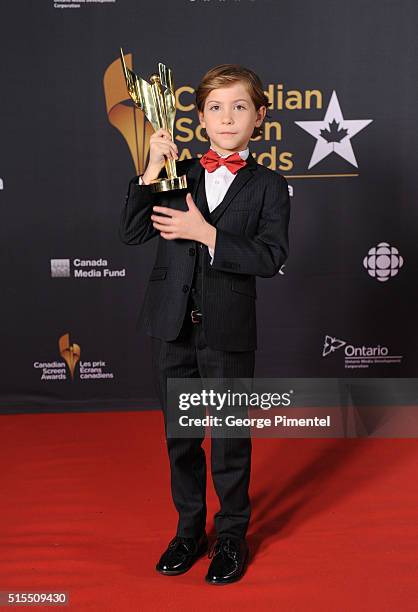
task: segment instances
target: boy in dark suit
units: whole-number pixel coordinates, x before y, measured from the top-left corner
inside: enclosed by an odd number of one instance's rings
[[[167,438],[167,378],[253,378],[256,346],[256,276],[273,277],[288,257],[289,192],[285,178],[256,162],[248,148],[249,139],[260,134],[268,103],[259,77],[249,69],[233,64],[224,64],[211,69],[203,78],[195,94],[200,123],[210,141],[210,150],[201,157],[177,162],[177,175],[187,174],[188,194],[181,190],[154,194],[149,184],[160,176],[167,158],[178,159],[178,148],[167,131],[160,129],[151,136],[149,162],[144,175],[132,179],[121,216],[120,235],[125,244],[139,245],[159,235],[156,260],[149,281],[141,313],[152,341],[153,374],[165,419],[166,437],[171,473],[171,492],[179,517],[176,534],[155,567],[163,575],[183,574],[209,549],[206,533],[206,461],[201,438]],[[245,538],[251,514],[249,495],[251,456],[251,438],[213,438],[211,450],[212,476],[221,507],[215,516],[217,539],[209,553],[211,560],[206,577],[209,584],[228,584],[242,577],[250,552]]]

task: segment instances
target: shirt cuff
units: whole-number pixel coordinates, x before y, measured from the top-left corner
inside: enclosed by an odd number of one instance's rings
[[[211,258],[210,265],[212,265],[214,256],[214,249],[209,247],[208,246],[208,250]]]
[[[142,175],[140,176],[139,176],[138,180],[138,184],[141,185],[143,185]]]

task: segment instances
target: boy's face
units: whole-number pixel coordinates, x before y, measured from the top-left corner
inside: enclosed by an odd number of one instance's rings
[[[213,148],[222,155],[240,151],[246,149],[255,127],[259,127],[264,119],[267,110],[264,105],[257,111],[244,83],[239,82],[227,87],[212,90],[206,98],[203,113],[198,112],[200,124],[205,128]]]

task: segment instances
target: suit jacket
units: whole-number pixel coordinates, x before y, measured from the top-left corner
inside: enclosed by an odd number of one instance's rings
[[[217,230],[214,259],[211,266],[207,246],[203,244],[202,323],[207,344],[214,349],[228,351],[241,351],[257,349],[256,306],[256,276],[269,277],[276,275],[288,256],[288,228],[290,213],[290,203],[287,182],[284,177],[256,162],[250,153],[245,166],[239,169],[222,202],[212,211],[208,220]],[[202,247],[199,242],[183,239],[167,240],[161,237],[151,222],[152,207],[157,204],[179,210],[188,211],[185,196],[189,190],[197,206],[203,212],[202,203],[195,200],[199,181],[205,178],[204,170],[197,157],[176,163],[178,175],[187,174],[188,189],[154,194],[149,185],[137,185],[137,176],[130,181],[120,220],[120,238],[127,245],[140,245],[158,236],[158,247],[154,266],[148,280],[147,288],[139,319],[144,319],[148,335],[168,341],[176,340],[186,316],[191,316],[186,312],[196,261],[196,249]],[[159,177],[166,176],[164,168]]]

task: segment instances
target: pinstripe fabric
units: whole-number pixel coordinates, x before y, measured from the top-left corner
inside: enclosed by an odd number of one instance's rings
[[[212,378],[252,378],[254,374],[255,351],[239,352],[218,351],[208,347],[201,324],[193,325],[186,316],[179,338],[172,343],[156,338],[152,338],[152,356],[154,383],[163,410],[166,430],[167,423],[167,378],[193,378],[197,377]],[[245,536],[250,518],[251,510],[248,492],[251,463],[251,438],[213,438],[211,445],[211,468],[213,481],[220,503],[220,510],[215,515],[215,527],[218,535]],[[203,438],[166,438],[166,442],[170,464],[172,497],[179,516],[177,530],[177,535],[185,537],[197,537],[204,530],[206,521],[206,460],[204,451],[201,446]]]
[[[224,198],[209,215],[210,222],[217,230],[214,259],[210,266],[208,248],[203,248],[203,303],[205,332],[210,346],[216,350],[243,351],[257,349],[256,308],[256,276],[269,277],[276,275],[288,256],[288,226],[290,215],[290,202],[286,179],[256,162],[250,153],[246,166],[238,171]],[[158,246],[154,267],[150,275],[139,321],[144,323],[147,334],[168,341],[174,340],[178,337],[185,314],[196,263],[196,241],[182,239],[164,240],[154,228],[150,219],[153,205],[157,204],[186,212],[185,193],[181,190],[153,195],[149,185],[138,185],[136,176],[130,183],[120,220],[120,238],[128,245],[138,245],[158,236]],[[178,174],[187,174],[188,187],[198,207],[203,206],[196,194],[204,170],[196,158],[176,163]],[[228,320],[224,313],[234,313]]]

